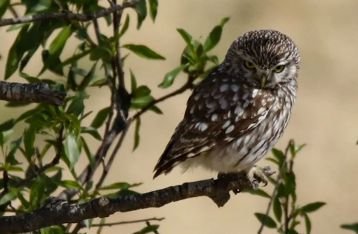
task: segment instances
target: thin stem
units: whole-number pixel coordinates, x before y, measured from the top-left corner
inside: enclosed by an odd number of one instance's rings
[[[283,169],[284,168],[288,165],[287,164],[286,160],[284,162],[279,169],[279,172],[276,178],[276,184],[272,193],[271,198],[266,209],[265,215],[269,215],[273,202],[273,200],[277,194],[279,182],[282,177]],[[289,149],[292,143],[292,140],[290,140],[287,146],[286,146],[284,154],[286,159],[287,157],[288,157]],[[258,234],[262,234],[264,227],[265,227],[263,223],[261,223],[260,227],[257,233]]]
[[[154,218],[142,219],[137,220],[123,221],[119,222],[103,223],[93,224],[90,226],[95,227],[101,227],[106,226],[108,227],[117,225],[121,225],[132,224],[145,222],[152,221],[162,221],[166,218],[160,218],[152,217]]]
[[[127,125],[127,128],[123,130],[121,135],[117,142],[117,143],[113,151],[112,152],[110,157],[107,163],[104,167],[103,170],[102,174],[99,180],[96,185],[95,189],[98,190],[102,185],[105,179],[109,172],[115,158],[116,157],[119,150],[122,145],[128,130],[129,125]]]
[[[115,85],[115,81],[114,79],[110,77],[110,71],[109,73],[108,68],[104,63],[104,70],[105,76],[107,79],[109,87],[111,91],[111,96],[110,100],[111,100],[110,106],[111,110],[109,114],[108,121],[107,119],[105,129],[104,136],[105,136],[109,134],[109,130],[110,130],[113,117],[113,110],[115,110],[115,103],[116,97],[115,99],[116,93],[115,95],[116,90]],[[94,29],[98,45],[99,44],[101,43],[100,32],[99,24],[97,19],[94,19],[93,21]]]
[[[183,86],[176,90],[159,98],[154,100],[147,105],[147,106],[143,108],[131,117],[131,120],[134,120],[138,118],[143,114],[149,110],[154,106],[159,103],[164,101],[170,98],[180,94],[193,87],[193,81],[192,79],[188,79],[188,80]]]

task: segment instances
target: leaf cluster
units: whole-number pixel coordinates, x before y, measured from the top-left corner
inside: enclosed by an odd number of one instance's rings
[[[306,233],[309,234],[312,230],[312,223],[310,218],[310,214],[319,210],[326,203],[320,201],[308,203],[302,206],[297,204],[296,183],[296,176],[294,170],[294,161],[297,155],[305,145],[296,146],[293,140],[291,140],[286,148],[285,152],[274,148],[272,151],[273,156],[267,159],[277,167],[279,175],[276,179],[269,178],[269,182],[274,186],[274,190],[271,196],[262,190],[254,191],[254,194],[270,199],[268,209],[266,213],[255,213],[255,215],[261,224],[259,232],[260,234],[264,227],[276,229],[278,233],[293,234],[301,233],[297,230],[303,222],[304,224]]]

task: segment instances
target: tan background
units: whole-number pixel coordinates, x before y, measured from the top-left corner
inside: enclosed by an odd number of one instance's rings
[[[150,84],[153,88],[160,82],[164,74],[178,64],[179,56],[184,44],[174,28],[182,27],[197,37],[204,37],[221,18],[229,15],[231,19],[224,29],[222,41],[215,51],[222,59],[230,43],[239,35],[249,30],[267,28],[280,30],[292,37],[299,47],[302,55],[302,68],[300,72],[298,101],[294,109],[293,116],[285,135],[277,147],[284,147],[290,137],[301,143],[308,144],[296,161],[296,167],[299,204],[320,200],[329,204],[313,215],[313,233],[346,233],[338,227],[343,223],[358,221],[358,197],[357,182],[358,148],[355,144],[358,137],[358,112],[357,108],[358,84],[356,72],[358,45],[358,2],[354,0],[314,0],[288,1],[269,0],[265,1],[255,0],[194,0],[162,0],[159,5],[159,14],[155,25],[146,20],[142,31],[131,30],[124,40],[144,43],[161,52],[168,59],[163,62],[155,62],[139,59],[134,56],[129,58],[126,69],[131,68],[135,71],[140,83]],[[259,223],[254,216],[253,212],[264,212],[268,202],[262,198],[246,194],[241,194],[232,198],[225,207],[219,209],[206,198],[192,199],[171,204],[159,209],[150,209],[122,214],[118,213],[109,218],[110,222],[152,217],[166,217],[161,223],[160,233],[216,234],[247,233],[256,233],[259,227]],[[131,133],[114,165],[113,170],[108,179],[108,183],[122,181],[145,183],[137,189],[143,192],[197,179],[209,178],[215,174],[198,169],[182,174],[177,169],[167,176],[152,180],[152,169],[183,114],[188,93],[160,105],[166,116],[147,114],[142,121],[142,141],[139,149],[132,154]],[[103,90],[95,93],[96,100],[89,102],[91,110],[108,104],[107,92]],[[4,29],[0,29],[0,53],[5,57],[12,40]],[[130,233],[139,229],[142,225],[126,225],[106,229],[105,233]],[[160,96],[168,91],[154,88],[154,96]],[[5,60],[0,60],[0,71],[3,75]],[[176,82],[175,87],[181,82]]]

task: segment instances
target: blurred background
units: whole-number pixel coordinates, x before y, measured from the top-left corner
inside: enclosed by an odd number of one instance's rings
[[[358,221],[358,192],[356,179],[358,171],[358,147],[356,143],[358,136],[358,81],[356,73],[358,46],[358,0],[327,0],[323,1],[313,0],[289,1],[265,0],[195,0],[167,0],[159,2],[159,12],[155,25],[147,19],[139,32],[133,26],[123,41],[146,44],[168,58],[161,62],[144,60],[132,55],[128,58],[125,69],[127,76],[129,68],[135,71],[139,83],[150,85],[153,89],[154,96],[159,97],[169,91],[156,88],[166,73],[177,66],[184,44],[175,28],[183,28],[198,38],[204,38],[223,17],[230,17],[230,21],[225,25],[221,42],[214,51],[222,60],[231,42],[246,31],[257,29],[276,29],[290,36],[299,47],[302,59],[299,81],[298,100],[294,108],[292,118],[284,135],[276,147],[284,148],[291,137],[299,144],[307,144],[296,160],[296,170],[298,191],[298,204],[302,205],[315,201],[324,201],[328,204],[312,215],[313,233],[345,233],[339,226],[343,223],[350,223]],[[126,213],[118,213],[110,217],[108,221],[121,221],[153,217],[165,217],[164,221],[160,222],[160,233],[214,234],[219,233],[256,233],[260,225],[253,212],[265,212],[268,200],[245,193],[233,196],[223,208],[217,208],[215,204],[207,198],[196,198],[173,203],[158,209],[149,209]],[[144,183],[137,191],[145,192],[189,181],[214,177],[214,173],[198,169],[190,170],[182,175],[180,167],[168,175],[152,180],[152,170],[184,112],[186,101],[190,93],[186,93],[159,105],[166,115],[145,114],[142,122],[140,147],[132,153],[132,132],[130,133],[113,166],[113,170],[108,177],[107,183],[123,181]],[[14,33],[7,33],[3,27],[0,34],[0,54],[4,57],[0,61],[0,72],[3,77],[7,52],[14,39]],[[97,110],[109,104],[108,90],[93,90],[93,96],[87,110]],[[138,230],[143,224],[118,226],[105,229],[103,233],[131,233]],[[172,89],[176,89],[185,79],[178,77]],[[30,69],[38,70],[35,59]],[[1,121],[10,118],[2,114]],[[261,160],[260,165],[266,165],[267,161]],[[263,188],[269,192],[272,188]]]

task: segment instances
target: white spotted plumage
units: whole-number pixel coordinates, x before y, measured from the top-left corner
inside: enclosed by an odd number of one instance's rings
[[[295,99],[297,84],[297,74],[300,59],[297,48],[290,38],[280,32],[271,30],[261,30],[249,32],[235,40],[229,49],[224,62],[217,68],[204,80],[196,86],[187,104],[187,109],[184,118],[177,128],[155,168],[155,176],[168,172],[178,164],[188,167],[199,165],[222,173],[235,172],[249,169],[271,149],[281,136],[288,122]],[[275,67],[280,65],[284,65],[282,70]],[[250,67],[246,66],[247,63],[252,63]]]

